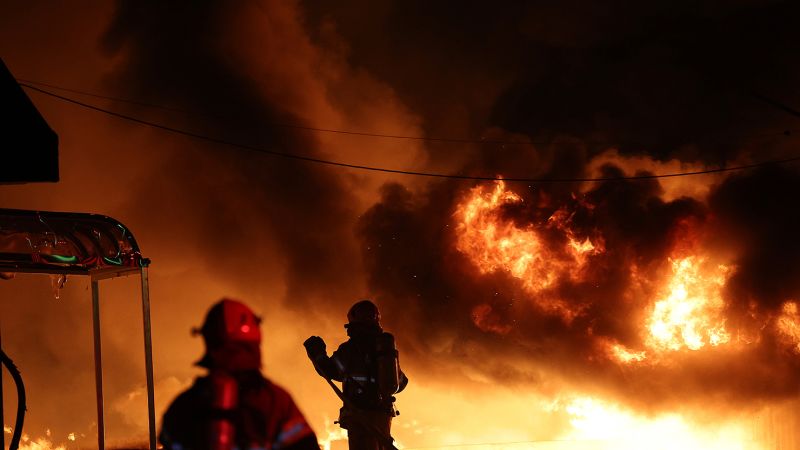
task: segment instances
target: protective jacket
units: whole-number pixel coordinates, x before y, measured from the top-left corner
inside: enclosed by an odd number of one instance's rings
[[[316,436],[288,393],[284,389],[262,376],[259,370],[236,374],[236,407],[231,409],[221,409],[215,406],[215,388],[212,376],[197,378],[193,386],[178,396],[169,407],[164,416],[159,439],[165,450],[213,450],[216,443],[211,438],[213,425],[222,421],[231,425],[234,431],[232,435],[234,440],[227,448],[242,450],[256,449],[263,450],[319,450]]]
[[[323,355],[316,355],[312,359],[317,370],[323,376],[343,383],[343,392],[346,398],[357,408],[368,411],[381,411],[393,414],[393,404],[394,398],[390,395],[381,395],[379,388],[378,369],[379,346],[378,341],[383,332],[380,327],[352,323],[348,329],[349,340],[341,344],[335,352],[329,357]],[[408,377],[399,369],[399,385],[396,392],[402,391],[408,383]]]

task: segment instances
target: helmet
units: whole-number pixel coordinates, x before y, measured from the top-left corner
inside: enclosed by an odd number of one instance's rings
[[[203,325],[200,331],[208,347],[215,347],[231,342],[251,342],[260,343],[261,337],[259,326],[260,320],[249,307],[238,301],[229,299],[223,299],[211,307],[207,314]]]
[[[251,309],[239,301],[228,299],[222,299],[211,307],[199,332],[203,337],[206,348],[206,354],[197,364],[209,368],[220,368],[232,371],[259,369],[261,365],[260,352],[261,335],[260,330],[260,318],[254,314]]]
[[[348,321],[348,325],[357,324],[364,324],[380,326],[380,313],[376,305],[369,300],[363,300],[354,304],[350,309],[347,315]]]

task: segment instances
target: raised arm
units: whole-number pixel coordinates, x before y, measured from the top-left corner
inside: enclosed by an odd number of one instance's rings
[[[312,336],[304,342],[308,357],[312,362],[318,374],[325,378],[332,379],[338,381],[343,381],[344,377],[344,368],[337,357],[338,350],[329,358],[327,354],[325,342],[319,336]]]

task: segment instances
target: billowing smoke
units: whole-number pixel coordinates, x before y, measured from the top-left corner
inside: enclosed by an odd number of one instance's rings
[[[503,188],[518,197],[491,208],[495,228],[482,228],[480,239],[511,226],[518,236],[535,229],[555,278],[539,291],[525,288],[547,274],[521,270],[523,256],[504,266],[490,258],[509,255],[500,242],[491,256],[458,244],[464,237],[462,208],[468,196],[488,198],[493,187],[455,182],[434,183],[420,193],[394,183],[383,188],[383,199],[366,213],[358,225],[371,289],[396,321],[395,327],[406,331],[404,345],[433,370],[444,365],[457,372],[482,372],[500,383],[541,383],[549,376],[563,376],[585,389],[609,390],[643,407],[715,402],[739,405],[796,394],[798,359],[785,324],[800,290],[797,280],[797,211],[790,206],[798,191],[796,167],[787,166],[715,177],[595,183],[509,183]],[[761,103],[755,92],[797,101],[797,91],[787,88],[798,72],[784,44],[798,36],[785,18],[793,6],[742,4],[712,11],[622,2],[609,11],[583,7],[550,9],[537,5],[494,10],[472,5],[457,10],[417,3],[360,9],[353,3],[319,13],[322,20],[335,20],[354,43],[357,61],[396,83],[416,109],[437,111],[425,115],[432,134],[490,126],[481,136],[488,140],[545,142],[537,145],[485,144],[473,149],[474,158],[464,165],[464,174],[552,178],[631,175],[688,171],[796,155],[796,144],[783,131],[795,126],[791,116]],[[685,273],[678,265],[701,261],[714,270],[718,302],[715,323],[724,325],[726,334],[710,336],[706,352],[676,351],[656,362],[644,353],[659,310],[654,303],[675,293],[664,287],[671,273]],[[600,246],[579,261],[568,256],[569,239]],[[387,61],[410,63],[419,53],[426,63],[397,73]],[[427,91],[425,82],[436,84],[456,79],[445,93]],[[608,346],[625,349],[628,364],[608,356]],[[374,28],[386,30],[377,41],[356,39]],[[581,268],[578,276],[559,267],[558,260]],[[737,343],[739,350],[728,352],[720,341]],[[566,218],[568,231],[550,223]],[[697,330],[679,326],[683,339]],[[460,113],[464,102],[472,106],[469,117]],[[507,246],[520,243],[507,235]],[[398,36],[409,27],[416,33]],[[629,360],[648,357],[650,363]]]
[[[311,63],[310,49],[291,28],[291,7],[270,6],[266,11],[251,7],[245,11],[214,2],[205,5],[122,2],[104,40],[106,49],[123,60],[112,78],[137,98],[151,99],[194,112],[197,116],[184,117],[183,123],[220,139],[275,151],[319,157],[314,138],[274,124],[300,124],[303,120],[293,112],[304,99],[305,80],[291,80],[299,75],[279,62]],[[309,307],[313,300],[338,297],[331,289],[344,292],[358,279],[350,265],[336,262],[354,260],[349,238],[353,198],[335,172],[317,166],[275,159],[236,148],[206,148],[193,142],[197,152],[176,154],[154,173],[132,209],[177,221],[173,201],[204,205],[192,236],[212,259],[208,262],[245,280],[263,277],[265,271],[278,270],[282,273],[292,305]],[[269,60],[261,72],[250,73],[237,58],[237,45],[245,45],[235,28],[247,26],[243,14],[264,15],[265,29],[251,41],[267,51],[251,53]],[[268,261],[268,254],[244,236],[260,233],[274,246],[281,260],[278,264]],[[182,197],[152,204],[165,183]],[[314,273],[313,281],[303,274]],[[228,165],[220,171],[219,162]]]
[[[455,364],[454,371],[467,367],[507,384],[535,382],[545,374],[558,374],[587,389],[613,390],[615,395],[644,407],[668,404],[673,407],[712,400],[738,405],[795,394],[797,387],[798,354],[785,341],[775,322],[786,302],[795,300],[800,292],[797,280],[796,243],[790,241],[799,217],[786,205],[800,178],[796,172],[784,169],[769,169],[730,178],[714,190],[708,203],[686,197],[664,202],[657,181],[605,182],[592,187],[578,198],[550,195],[545,184],[533,189],[509,183],[507,189],[521,194],[521,202],[503,205],[498,212],[497,229],[512,223],[521,228],[542,229],[543,253],[555,247],[538,279],[529,279],[530,271],[515,275],[515,264],[526,264],[521,260],[481,273],[481,261],[456,250],[460,224],[454,213],[459,197],[469,195],[463,186],[442,184],[417,197],[399,185],[385,186],[383,200],[364,216],[359,227],[367,256],[371,287],[391,317],[402,317],[394,326],[406,331],[404,345],[422,359]],[[653,363],[620,361],[607,352],[609,341],[638,351],[647,347],[649,320],[655,301],[671,294],[660,286],[671,264],[687,256],[725,260],[731,266],[724,284],[724,310],[720,318],[742,349],[731,352],[712,345],[697,354],[684,348]],[[564,257],[564,234],[546,225],[564,207],[570,208],[570,226],[577,242],[602,242],[603,251],[590,252],[578,276],[561,269],[556,261]],[[548,284],[544,288],[525,289],[530,282]],[[621,175],[620,169],[608,167],[606,175]],[[686,337],[686,328],[677,338]]]
[[[37,103],[61,136],[62,182],[56,186],[23,186],[3,188],[4,207],[99,212],[117,218],[131,228],[153,264],[151,273],[158,407],[162,408],[197,371],[190,366],[201,354],[200,344],[188,331],[199,324],[207,307],[224,295],[243,299],[265,318],[265,371],[279,381],[305,379],[308,387],[299,398],[326,398],[307,403],[326,406],[308,415],[318,429],[325,411],[335,411],[335,397],[315,377],[300,343],[313,332],[341,340],[347,306],[366,295],[354,228],[359,213],[375,199],[374,188],[386,180],[268,156],[258,152],[190,139],[97,116],[90,118],[38,97]],[[25,66],[26,51],[17,48],[9,62],[18,77],[50,81],[69,78],[78,61],[87,63],[74,85],[167,107],[149,108],[114,101],[102,106],[234,143],[302,156],[405,165],[420,157],[416,147],[385,141],[365,149],[354,145],[357,141],[320,136],[283,125],[314,125],[350,129],[360,126],[402,134],[419,134],[418,121],[383,82],[351,69],[338,52],[323,52],[308,40],[297,5],[278,3],[179,5],[120,2],[114,10],[100,10],[90,26],[74,12],[60,11],[73,34],[100,46],[100,57],[92,52],[91,58],[67,45],[75,60],[64,70],[36,74],[34,65]],[[28,432],[40,436],[47,427],[63,441],[67,431],[78,431],[78,445],[91,445],[93,413],[91,332],[85,280],[70,278],[55,307],[47,302],[54,297],[47,278],[22,276],[1,286],[13,302],[3,303],[3,345],[22,368],[30,389]],[[141,339],[135,280],[105,282],[103,308],[107,419],[110,442],[142,434],[143,418]],[[44,32],[29,45],[39,52],[63,41]],[[51,16],[14,4],[16,15]],[[81,405],[80,412],[66,417],[62,405]],[[13,399],[6,395],[6,411],[13,411]]]

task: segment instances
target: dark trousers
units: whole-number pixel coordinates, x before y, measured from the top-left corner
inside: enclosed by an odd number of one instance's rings
[[[363,411],[351,412],[343,408],[340,412],[340,425],[347,430],[348,438],[349,450],[389,450],[384,440],[378,437],[376,431],[390,440],[391,425],[392,415],[379,411]]]

